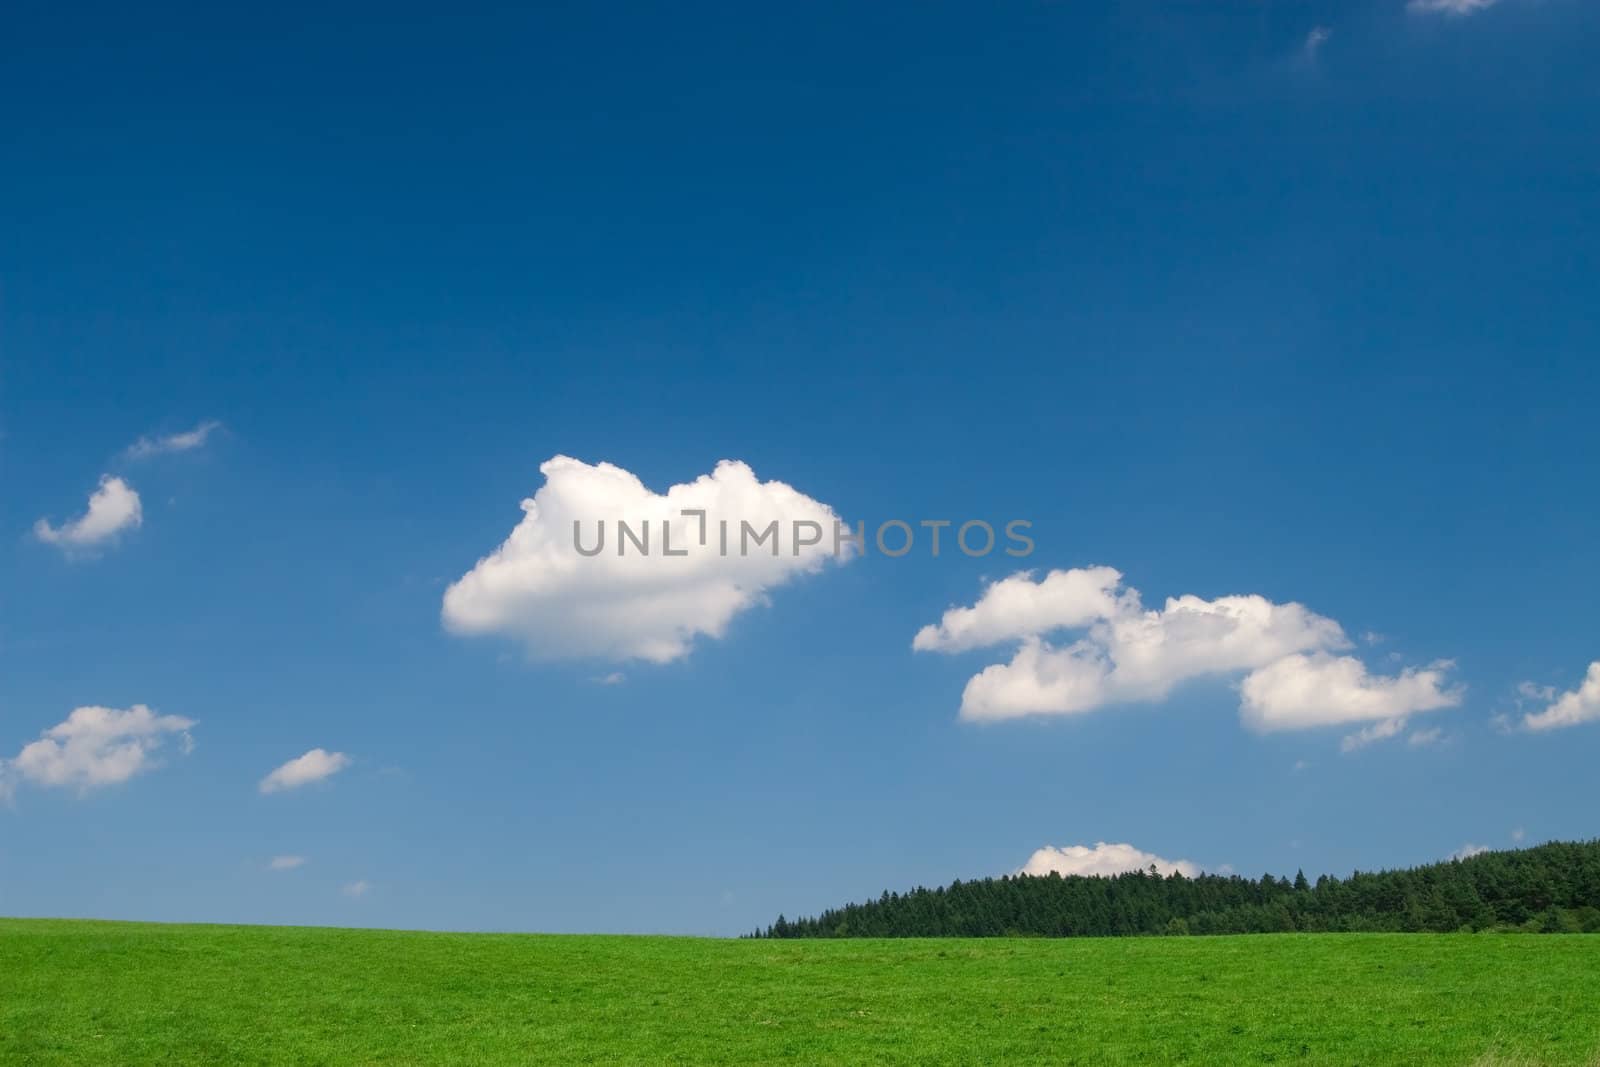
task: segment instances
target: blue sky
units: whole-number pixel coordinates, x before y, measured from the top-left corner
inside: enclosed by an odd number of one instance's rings
[[[1046,848],[1110,844],[1215,870],[1332,873],[1433,860],[1466,846],[1591,836],[1600,688],[1580,689],[1600,650],[1596,267],[1595,8],[1572,0],[1504,0],[1425,9],[1385,3],[1134,6],[1096,15],[1065,5],[550,10],[283,7],[267,22],[209,8],[16,8],[0,44],[0,182],[8,207],[0,256],[0,845],[0,914],[426,927],[731,933],[890,889],[1017,870]],[[557,595],[483,589],[479,626],[446,625],[445,593],[507,539],[537,492],[554,515],[611,463],[657,494],[708,475],[725,459],[755,472],[740,499],[759,511],[780,483],[846,520],[1029,520],[1036,549],[1026,560],[916,551],[679,583],[663,570],[582,572]],[[999,610],[987,645],[913,650],[913,639],[1024,566],[1032,578],[1100,566],[1119,573],[1098,616],[1068,595],[1029,622]],[[1032,647],[1082,684],[1025,700],[964,706],[970,680]],[[1241,620],[1227,605],[1271,616],[1226,654],[1139,644]],[[540,467],[557,455],[583,461],[564,505]],[[648,614],[643,595],[678,651],[617,634]],[[97,526],[72,527],[107,476]]]

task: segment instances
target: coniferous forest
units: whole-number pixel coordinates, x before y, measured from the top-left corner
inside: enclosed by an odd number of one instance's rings
[[[1580,843],[1551,843],[1523,850],[1497,851],[1409,869],[1353,874],[1345,880],[1324,875],[1311,884],[1302,871],[1292,880],[1267,874],[1255,880],[1234,875],[1164,876],[1152,869],[1111,876],[1012,875],[884,894],[875,901],[847,905],[812,918],[784,919],[749,936],[768,938],[921,937],[1041,937],[1233,934],[1275,932],[1462,932],[1495,931],[1549,933],[1600,932],[1600,840]]]

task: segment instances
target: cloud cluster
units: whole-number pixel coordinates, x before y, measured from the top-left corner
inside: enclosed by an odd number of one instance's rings
[[[259,782],[259,792],[266,794],[297,788],[328,778],[348,766],[352,762],[347,755],[337,752],[329,752],[319,747],[311,750],[277,767]]]
[[[102,475],[98,487],[90,494],[85,513],[56,527],[46,518],[37,519],[32,530],[39,541],[57,546],[67,553],[90,553],[115,541],[122,532],[141,526],[143,519],[142,503],[138,492],[123,478],[108,473]],[[188,451],[202,447],[210,435],[222,425],[216,420],[207,420],[189,431],[158,437],[141,437],[121,453],[125,460],[140,460],[167,453]]]
[[[523,517],[504,542],[446,590],[441,610],[445,627],[462,635],[505,635],[523,641],[531,655],[540,659],[584,658],[670,662],[688,654],[696,637],[722,638],[734,616],[766,601],[769,590],[822,569],[834,556],[835,512],[778,480],[762,482],[744,462],[721,461],[711,473],[656,494],[628,471],[608,463],[593,465],[558,455],[540,466],[546,483],[522,503]],[[783,539],[800,526],[818,532],[819,542],[801,545],[799,537],[756,547],[741,542],[742,523],[762,532],[775,521]],[[584,555],[575,545],[575,528],[581,529],[585,551],[597,544],[602,521],[607,538],[598,554]],[[647,538],[648,553],[621,538],[618,523]],[[722,551],[721,530],[730,530],[728,550]]]
[[[1031,875],[1047,875],[1053,872],[1061,875],[1108,876],[1137,870],[1146,871],[1153,865],[1163,876],[1178,873],[1191,878],[1202,873],[1197,865],[1187,860],[1168,860],[1125,843],[1098,842],[1092,847],[1078,845],[1059,847],[1046,846],[1035,851],[1016,873]]]
[[[16,757],[0,762],[0,791],[9,792],[19,781],[42,787],[75,788],[81,792],[124,782],[159,765],[155,756],[169,737],[176,734],[185,753],[193,746],[188,731],[195,721],[175,715],[159,715],[141,703],[125,709],[89,705],[72,710],[66,720],[42,732],[40,739],[23,747]]]
[[[142,522],[142,508],[139,494],[121,478],[103,474],[96,490],[91,494],[84,514],[57,527],[44,518],[39,519],[34,526],[35,536],[42,542],[55,545],[65,550],[93,549],[112,541],[125,530],[138,527]]]
[[[1162,608],[1145,609],[1138,590],[1124,585],[1116,569],[1101,566],[1049,572],[1041,581],[1025,571],[988,585],[974,606],[950,608],[938,623],[923,627],[913,639],[914,650],[951,653],[1015,642],[1018,646],[1010,661],[990,665],[969,680],[962,696],[961,716],[972,721],[1083,713],[1111,705],[1160,701],[1182,683],[1198,678],[1243,675],[1240,716],[1248,727],[1263,732],[1402,717],[1459,703],[1462,693],[1445,682],[1449,664],[1442,662],[1389,677],[1373,675],[1353,656],[1341,655],[1351,644],[1339,624],[1296,603],[1276,603],[1258,595],[1225,596],[1210,600],[1191,595],[1167,599]],[[1083,631],[1076,639],[1057,639],[1059,631]]]
[[[1552,688],[1535,686],[1531,683],[1523,683],[1520,690],[1526,695],[1537,695],[1550,702],[1542,711],[1524,714],[1523,727],[1537,732],[1568,727],[1600,719],[1600,660],[1590,663],[1585,679],[1578,688],[1557,696]]]

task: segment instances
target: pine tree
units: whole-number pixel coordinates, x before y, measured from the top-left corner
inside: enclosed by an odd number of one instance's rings
[[[1193,934],[1286,930],[1379,931],[1527,930],[1600,932],[1600,842],[1553,843],[1521,851],[1497,852],[1405,871],[1356,872],[1344,881],[1323,874],[1312,886],[1302,870],[1291,881],[1268,874],[1256,880],[1207,874],[1193,879],[1143,870],[1110,877],[1010,876],[881,895],[877,900],[826,911],[814,918],[790,921],[784,915],[754,937],[973,936],[1104,936],[1188,931]]]

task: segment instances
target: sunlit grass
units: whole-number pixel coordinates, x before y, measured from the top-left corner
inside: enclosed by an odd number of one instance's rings
[[[0,919],[0,1064],[348,1064],[801,1063],[1312,1064],[1592,1065],[1600,1048],[1600,936],[1326,935],[1067,940],[725,941],[669,938],[435,934],[296,928],[181,926]]]

